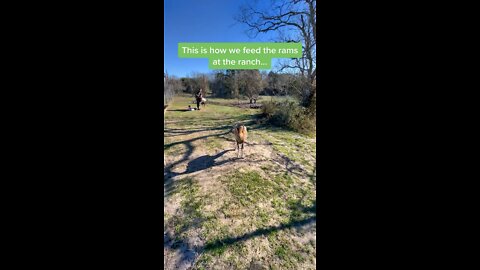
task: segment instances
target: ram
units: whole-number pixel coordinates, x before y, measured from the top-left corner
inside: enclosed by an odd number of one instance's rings
[[[247,138],[248,134],[246,126],[240,124],[237,124],[233,127],[232,131],[234,134],[236,143],[235,148],[235,150],[239,150],[237,152],[237,158],[239,157],[240,151],[240,143],[241,145],[241,156],[243,159],[244,153],[244,143],[246,143]]]

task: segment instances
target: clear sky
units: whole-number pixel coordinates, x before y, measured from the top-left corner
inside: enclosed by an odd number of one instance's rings
[[[164,55],[165,56],[164,69],[171,75],[182,77],[186,76],[194,72],[211,72],[208,68],[208,59],[192,59],[178,58],[177,45],[180,42],[273,42],[273,36],[269,34],[258,35],[255,39],[251,39],[245,34],[246,26],[235,21],[234,16],[239,13],[239,7],[245,1],[237,0],[164,0]]]

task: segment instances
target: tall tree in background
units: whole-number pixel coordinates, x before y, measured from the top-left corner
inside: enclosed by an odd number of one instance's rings
[[[281,75],[276,73],[272,71],[271,70],[268,74],[267,83],[267,87],[271,92],[271,94],[275,95],[280,92],[281,87],[280,78]]]
[[[226,87],[229,91],[230,95],[229,96],[233,98],[235,98],[239,100],[240,96],[238,84],[238,71],[236,70],[226,70]]]
[[[238,84],[241,94],[247,97],[250,101],[250,103],[253,103],[253,100],[257,98],[259,94],[262,89],[262,76],[258,70],[240,70],[238,78]]]
[[[209,89],[209,83],[208,78],[206,74],[201,74],[197,77],[199,81],[200,90],[201,88],[202,90],[202,94],[205,98],[207,96],[207,92]]]
[[[238,84],[238,70],[219,70],[214,73],[213,78],[212,87],[212,91],[213,95],[217,97],[230,98],[239,98],[240,94]]]
[[[207,90],[208,92],[210,88],[210,84],[207,75],[203,73],[192,73],[189,77],[183,78],[181,78],[181,84],[184,90],[184,92],[192,94],[192,96],[196,94],[200,89],[202,89],[202,93],[205,97],[207,94]]]
[[[194,89],[196,88],[196,84],[194,80],[192,78],[188,78],[188,77],[186,78],[181,78],[181,83],[184,90],[184,92],[192,94],[194,93]]]
[[[256,1],[247,4],[241,7],[240,13],[236,18],[236,20],[249,26],[248,35],[254,37],[261,33],[276,32],[279,36],[279,41],[286,42],[302,42],[302,58],[294,59],[282,64],[280,71],[286,69],[297,70],[305,79],[308,91],[305,92],[302,104],[307,107],[315,106],[316,101],[316,0],[285,0],[281,1],[275,0],[271,0],[271,4],[263,10],[252,6]]]
[[[212,86],[212,92],[213,96],[218,97],[225,97],[227,96],[227,92],[225,80],[226,79],[225,75],[223,71],[219,71],[215,72],[213,81]]]
[[[164,105],[167,105],[172,100],[176,93],[180,92],[182,89],[182,84],[180,80],[175,76],[171,76],[166,72],[164,72]]]

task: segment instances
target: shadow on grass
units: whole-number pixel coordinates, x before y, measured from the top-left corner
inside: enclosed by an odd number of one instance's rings
[[[216,241],[207,243],[204,247],[204,251],[210,251],[226,247],[226,246],[234,244],[238,242],[246,241],[247,240],[256,237],[270,234],[277,231],[293,228],[299,228],[315,222],[316,220],[316,216],[312,216],[301,220],[295,220],[291,222],[277,226],[259,229],[252,232],[243,235],[238,237],[233,237],[221,239]],[[310,208],[305,208],[306,211],[315,211],[315,207]]]
[[[186,112],[191,110],[185,109],[171,109],[166,111],[173,111],[178,112],[176,111],[182,112]]]
[[[229,151],[235,150],[225,150],[214,156],[203,156],[193,160],[189,161],[190,160],[195,148],[192,144],[196,141],[214,137],[220,138],[228,141],[235,142],[231,134],[231,129],[235,123],[241,123],[247,126],[248,130],[269,130],[274,131],[279,129],[266,123],[260,123],[258,120],[259,115],[249,115],[235,118],[226,118],[218,119],[216,122],[224,124],[226,120],[231,122],[229,125],[215,126],[215,120],[212,126],[198,129],[191,129],[165,128],[164,133],[165,137],[173,137],[183,135],[190,135],[207,131],[221,131],[223,132],[194,137],[186,140],[181,140],[166,144],[164,144],[164,152],[174,146],[180,145],[184,145],[187,150],[180,159],[168,165],[164,166],[164,196],[169,196],[172,192],[174,188],[172,178],[176,176],[201,171],[216,166],[222,165],[233,160],[228,160],[217,162],[214,160]],[[296,166],[287,158],[280,163],[285,164],[286,172],[294,174],[303,173],[302,168]],[[182,173],[173,172],[173,168],[178,165],[188,160],[187,169]],[[260,143],[247,143],[247,145],[271,145],[271,143],[260,144]],[[201,119],[195,121],[201,121]]]
[[[175,166],[189,160],[195,148],[192,143],[195,141],[211,137],[219,137],[227,134],[231,131],[227,130],[226,132],[214,134],[207,135],[193,138],[188,140],[180,141],[169,144],[164,145],[164,150],[176,145],[182,144],[186,146],[187,150],[180,160],[178,160],[164,167],[164,196],[166,197],[170,195],[174,191],[174,187],[172,178],[178,175],[182,174],[186,174],[186,172],[181,173],[177,173],[172,171]],[[198,160],[194,165],[194,167],[199,164]],[[212,160],[207,157],[204,161]],[[223,155],[227,150],[222,153]],[[209,167],[205,167],[204,169]]]
[[[284,164],[285,166],[285,174],[293,174],[298,176],[299,177],[304,177],[309,174],[307,172],[307,171],[299,165],[294,163],[290,158],[284,155],[279,155],[277,159],[275,160],[280,164]]]
[[[178,136],[189,135],[195,133],[208,131],[225,130],[226,130],[232,127],[229,125],[223,125],[225,126],[220,126],[208,128],[198,129],[164,129],[164,137],[173,137]],[[164,145],[168,147],[170,146],[166,145]]]
[[[188,243],[186,241],[175,239],[173,235],[167,232],[164,236],[164,250],[168,250],[171,252],[178,252],[180,257],[174,262],[165,262],[166,256],[164,259],[164,267],[168,265],[174,265],[175,269],[182,268],[186,269],[192,265],[196,258],[197,254],[194,248]],[[164,255],[165,256],[165,252]]]
[[[180,251],[180,258],[176,265],[179,266],[186,263],[190,265],[193,264],[198,255],[203,252],[214,251],[226,248],[231,245],[251,239],[260,236],[267,236],[275,232],[289,229],[302,230],[308,225],[316,223],[316,201],[310,206],[305,206],[302,204],[303,198],[289,207],[291,211],[290,218],[291,221],[277,226],[273,226],[265,228],[261,228],[249,233],[247,233],[237,237],[228,237],[220,239],[214,241],[192,246],[191,242],[183,240],[176,240],[171,236],[167,234],[164,234],[164,248]],[[196,221],[188,224],[180,229],[180,233],[188,230],[192,228],[200,228],[205,220],[196,220]]]
[[[236,151],[233,149],[229,149],[231,150],[225,150],[215,155],[211,156],[209,155],[205,155],[192,160],[188,162],[187,168],[184,172],[180,173],[171,172],[169,177],[172,177],[180,175],[192,173],[204,170],[215,166],[219,166],[232,161],[235,159],[222,160],[224,161],[217,162],[216,159],[222,156],[226,153],[232,151]]]
[[[167,150],[173,146],[178,145],[185,145],[186,151],[179,160],[164,166],[164,196],[167,197],[176,190],[173,181],[173,177],[186,174],[197,172],[232,161],[232,159],[218,162],[216,160],[229,151],[234,151],[233,149],[225,150],[215,155],[206,155],[190,160],[195,148],[192,144],[196,141],[212,137],[222,138],[231,141],[227,138],[234,123],[241,122],[247,126],[249,130],[278,130],[278,128],[257,122],[257,115],[244,116],[229,118],[213,119],[208,117],[199,119],[175,119],[175,121],[170,121],[169,124],[178,123],[185,127],[184,129],[174,128],[164,129],[164,133],[165,137],[172,137],[184,135],[192,135],[196,137],[188,139],[174,142],[164,145],[164,150]],[[164,248],[180,252],[176,266],[191,265],[198,255],[198,253],[202,248],[207,251],[219,248],[256,237],[262,235],[267,235],[276,231],[294,228],[299,228],[315,222],[316,218],[314,215],[300,220],[293,218],[291,222],[274,227],[262,228],[250,233],[237,237],[229,237],[212,242],[198,245],[190,241],[179,239],[168,233],[164,233]],[[204,220],[191,220],[176,233],[180,234],[189,230],[201,227]],[[310,213],[315,212],[316,206],[308,207],[304,207],[300,205],[296,208],[295,212]],[[176,166],[188,160],[187,168],[184,172],[178,173],[172,171]],[[206,132],[204,131],[220,131],[213,134],[201,136],[195,133]],[[206,124],[212,126],[198,128],[199,125]],[[251,144],[252,145],[271,145],[271,143],[262,144],[256,143]],[[171,224],[166,227],[175,227],[176,224]],[[172,111],[187,111],[185,110],[169,110]],[[189,127],[198,127],[194,129],[190,129]],[[287,163],[286,168],[290,169]]]

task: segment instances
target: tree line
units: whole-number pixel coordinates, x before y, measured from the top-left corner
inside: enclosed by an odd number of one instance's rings
[[[247,99],[253,104],[260,95],[277,96],[292,96],[298,98],[300,101],[304,99],[310,94],[308,82],[301,74],[277,73],[272,71],[268,72],[256,70],[220,70],[208,74],[202,73],[194,73],[187,77],[177,78],[171,75],[168,79],[168,87],[177,93],[188,93],[193,95],[202,89],[204,96],[209,96],[222,98],[241,99]]]

